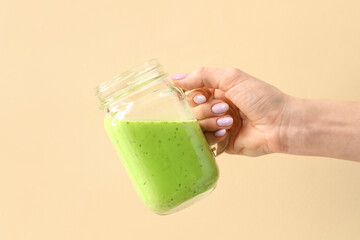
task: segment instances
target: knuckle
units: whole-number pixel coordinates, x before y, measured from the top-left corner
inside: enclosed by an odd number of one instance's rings
[[[206,118],[206,110],[203,106],[199,105],[200,106],[196,106],[194,109],[194,113],[197,119],[204,120],[202,119]]]
[[[236,68],[232,67],[225,69],[224,77],[219,86],[220,86],[220,88],[228,89],[232,87],[237,84],[237,83],[242,77],[242,71]]]
[[[195,75],[199,76],[204,74],[206,70],[206,67],[201,67],[197,68],[194,72],[195,72]]]
[[[233,67],[228,67],[230,68],[226,68],[226,70],[228,77],[238,77],[241,73],[242,72],[238,69]]]
[[[216,128],[214,128],[214,125],[211,120],[212,119],[204,119],[200,121],[202,122],[201,123],[202,127],[208,131],[212,131]]]
[[[205,107],[201,106],[199,106],[200,111],[200,115],[201,119],[203,119],[207,117],[207,111]]]

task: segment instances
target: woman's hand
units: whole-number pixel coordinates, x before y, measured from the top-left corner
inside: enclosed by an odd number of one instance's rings
[[[226,149],[227,153],[255,156],[282,151],[282,134],[288,123],[288,119],[286,115],[288,103],[291,101],[291,97],[283,93],[278,89],[235,68],[219,69],[205,68],[201,68],[188,75],[183,74],[171,76],[176,85],[186,90],[194,90],[187,95],[187,99],[209,143],[213,144],[221,142],[230,134],[229,144]]]

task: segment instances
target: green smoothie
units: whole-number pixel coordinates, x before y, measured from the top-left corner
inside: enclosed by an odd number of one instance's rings
[[[171,122],[153,121],[130,121],[120,120],[109,117],[105,119],[105,127],[138,193],[148,208],[157,213],[165,213],[195,196],[214,188],[218,177],[218,169],[208,144],[196,120],[190,121],[175,121]]]

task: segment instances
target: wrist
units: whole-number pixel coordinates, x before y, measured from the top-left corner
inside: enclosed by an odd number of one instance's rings
[[[306,155],[329,157],[353,160],[360,160],[360,152],[359,148],[360,140],[360,113],[360,104],[355,102],[349,102],[322,100],[301,99],[289,96],[282,115],[282,119],[279,132],[280,152],[289,154]]]
[[[306,144],[308,136],[308,132],[306,128],[305,117],[306,108],[308,100],[286,95],[286,103],[282,112],[280,124],[279,129],[279,153],[296,154],[301,154],[302,150],[307,148]]]

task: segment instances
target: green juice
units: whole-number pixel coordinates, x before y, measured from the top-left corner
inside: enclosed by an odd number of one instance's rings
[[[212,190],[215,186],[218,176],[218,169],[211,151],[201,130],[196,120],[167,122],[157,121],[132,121],[120,120],[109,117],[105,119],[105,127],[138,193],[145,204],[151,210],[158,213],[166,213],[190,199],[202,193]]]

